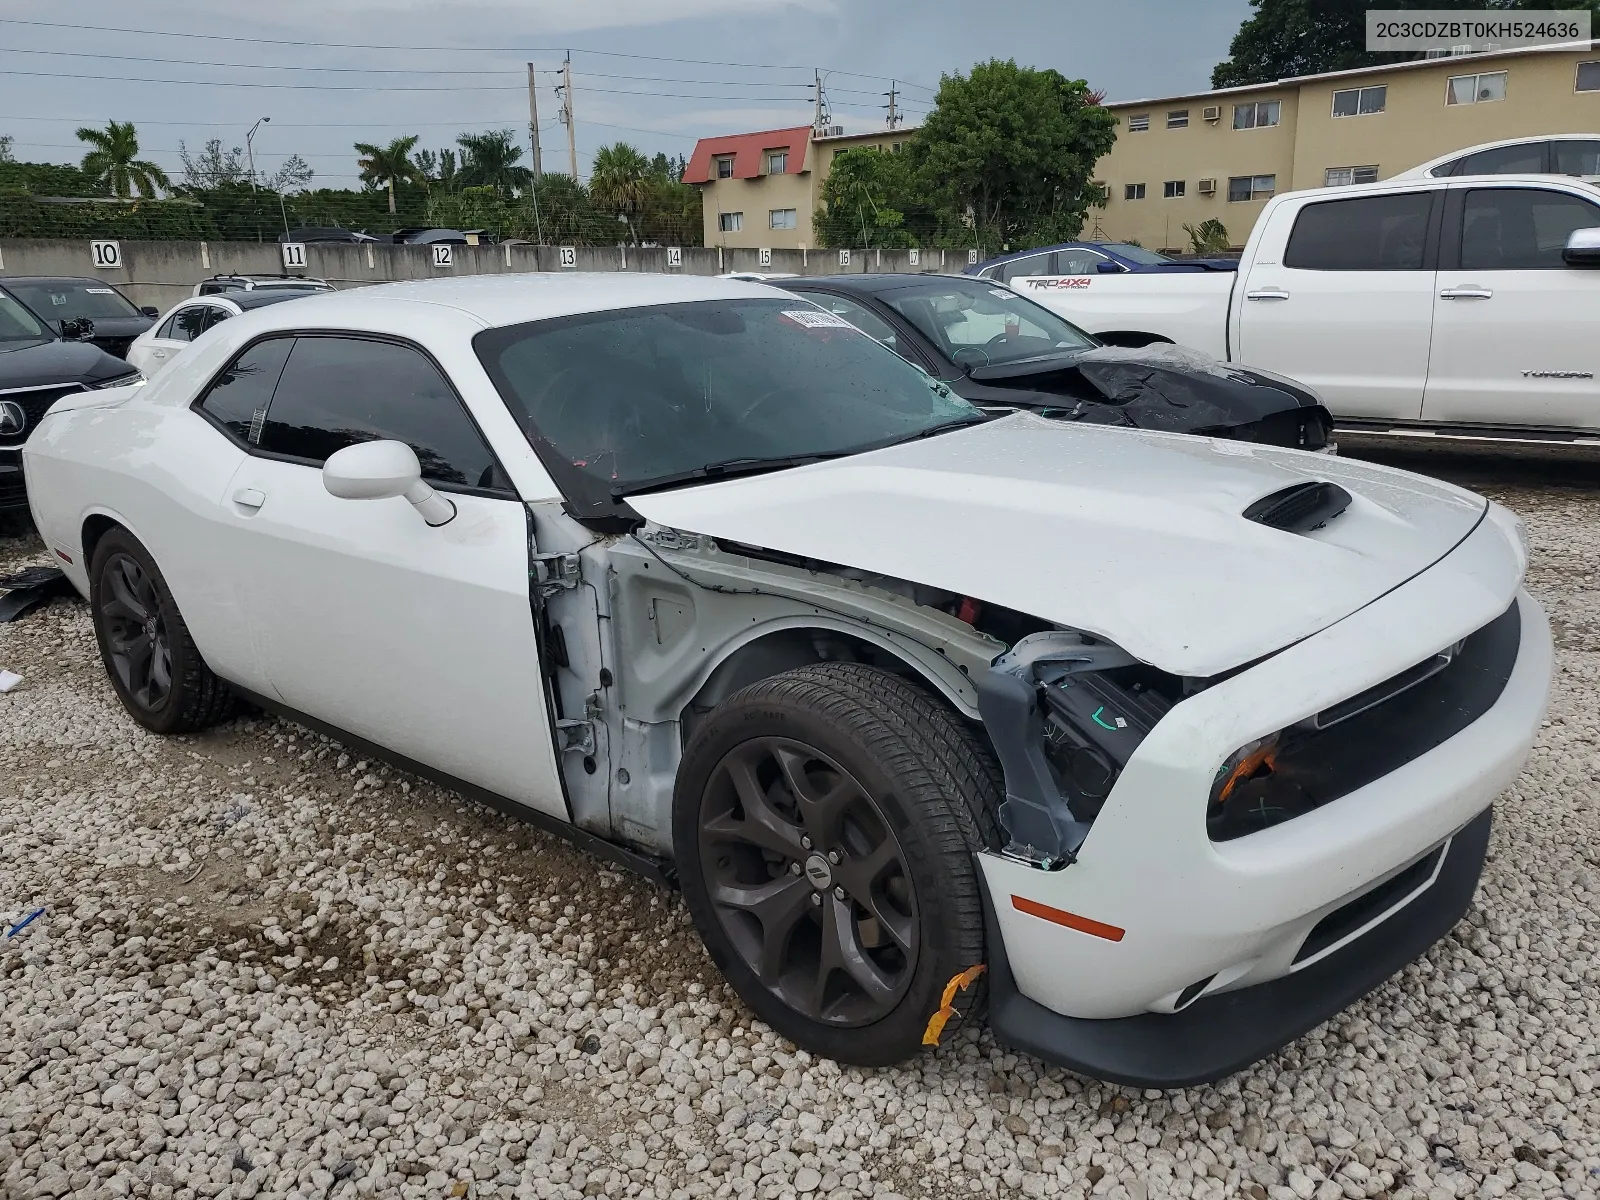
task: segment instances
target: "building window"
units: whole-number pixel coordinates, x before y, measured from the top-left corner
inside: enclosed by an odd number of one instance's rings
[[[1233,202],[1263,200],[1272,197],[1275,192],[1275,175],[1256,175],[1258,176],[1230,177],[1228,188],[1228,201]]]
[[[903,142],[893,142],[890,148],[892,153],[898,153],[902,152],[904,144]]]
[[[1168,111],[1166,118],[1167,129],[1180,129],[1187,128],[1189,123],[1189,110]]]
[[[1507,72],[1498,72],[1450,77],[1447,82],[1446,105],[1469,104],[1504,100],[1506,95]]]
[[[734,159],[732,155],[716,157],[714,161],[716,177],[720,179],[732,178],[734,173]]]
[[[1149,130],[1149,123],[1150,119],[1149,114],[1141,114],[1128,117],[1128,128],[1130,132],[1145,131]]]
[[[1146,185],[1143,183],[1131,183],[1125,185],[1125,200],[1141,200],[1145,198],[1146,190]]]
[[[1186,180],[1170,180],[1163,183],[1163,198],[1183,198],[1186,193]]]
[[[1241,129],[1260,128],[1279,125],[1281,118],[1281,101],[1274,100],[1236,105],[1234,107],[1233,128],[1237,130]]]
[[[777,151],[768,151],[766,156],[768,174],[779,174],[787,172],[788,153],[787,149]]]
[[[724,212],[719,214],[719,231],[724,232],[740,232],[742,228],[742,212]]]
[[[1325,187],[1346,186],[1357,184],[1375,182],[1378,176],[1378,169],[1376,165],[1329,168],[1325,171]]]
[[[769,210],[769,229],[797,229],[797,210],[792,208]]]
[[[1339,117],[1374,114],[1384,112],[1386,107],[1386,86],[1380,85],[1368,87],[1336,90],[1332,93],[1332,116]]]
[[[1578,63],[1576,70],[1576,91],[1582,92],[1589,91],[1600,91],[1600,60]]]

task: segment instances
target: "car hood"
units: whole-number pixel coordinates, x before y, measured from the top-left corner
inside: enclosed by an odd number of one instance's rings
[[[9,351],[0,342],[0,391],[16,388],[85,382],[89,383],[129,374],[131,368],[122,360],[87,342],[70,342],[56,340]]]
[[[647,520],[716,538],[893,576],[1013,609],[1111,640],[1144,661],[1178,675],[1208,677],[1270,654],[1351,614],[1435,563],[1466,537],[1485,515],[1487,501],[1452,485],[1369,464],[1226,440],[1068,424],[1021,412],[994,422],[860,455],[769,474],[630,497],[629,504]],[[1289,486],[1317,479],[1339,484],[1354,498],[1346,512],[1310,534],[1289,533],[1247,520],[1240,514],[1254,501]]]

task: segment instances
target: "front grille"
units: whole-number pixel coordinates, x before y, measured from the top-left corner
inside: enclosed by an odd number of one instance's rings
[[[0,391],[0,402],[11,401],[18,403],[24,411],[26,418],[22,431],[19,435],[0,436],[0,447],[14,447],[22,445],[52,405],[65,396],[85,390],[78,383],[40,388]]]
[[[1430,880],[1447,848],[1442,844],[1392,877],[1328,914],[1313,928],[1293,960],[1297,964],[1313,957],[1344,940]]]
[[[1503,614],[1465,639],[1447,665],[1413,683],[1414,667],[1356,698],[1364,699],[1393,685],[1393,694],[1336,722],[1318,727],[1315,719],[1283,731],[1270,771],[1264,770],[1234,786],[1225,802],[1211,805],[1206,822],[1212,841],[1231,840],[1287,821],[1364,787],[1435,748],[1479,719],[1497,702],[1507,684],[1520,651],[1521,619],[1515,600]]]
[[[0,511],[20,507],[26,505],[26,493],[24,476],[20,462],[12,463],[8,456],[0,461]]]

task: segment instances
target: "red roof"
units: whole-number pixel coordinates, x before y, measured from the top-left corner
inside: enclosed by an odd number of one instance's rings
[[[788,158],[785,173],[798,174],[803,170],[805,152],[812,133],[811,126],[798,127],[699,139],[684,174],[684,182],[694,184],[712,182],[715,178],[713,159],[729,155],[734,157],[733,178],[752,179],[765,174],[765,152],[787,150]]]

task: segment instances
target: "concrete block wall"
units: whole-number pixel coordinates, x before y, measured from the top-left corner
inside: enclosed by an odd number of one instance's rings
[[[563,266],[563,249],[555,246],[452,246],[451,265],[434,265],[432,247],[367,244],[307,244],[304,274],[326,279],[338,288],[461,275],[577,271],[628,271],[714,275],[734,271],[820,275],[847,272],[960,272],[969,264],[966,250],[771,250],[771,264],[762,266],[758,249],[682,247],[680,266],[669,267],[666,247],[576,247],[571,266]],[[117,244],[119,266],[98,267],[88,240],[0,239],[0,283],[8,276],[39,275],[94,277],[118,286],[134,303],[166,309],[191,294],[197,282],[219,273],[277,274],[284,271],[280,245],[269,242],[122,241]]]

